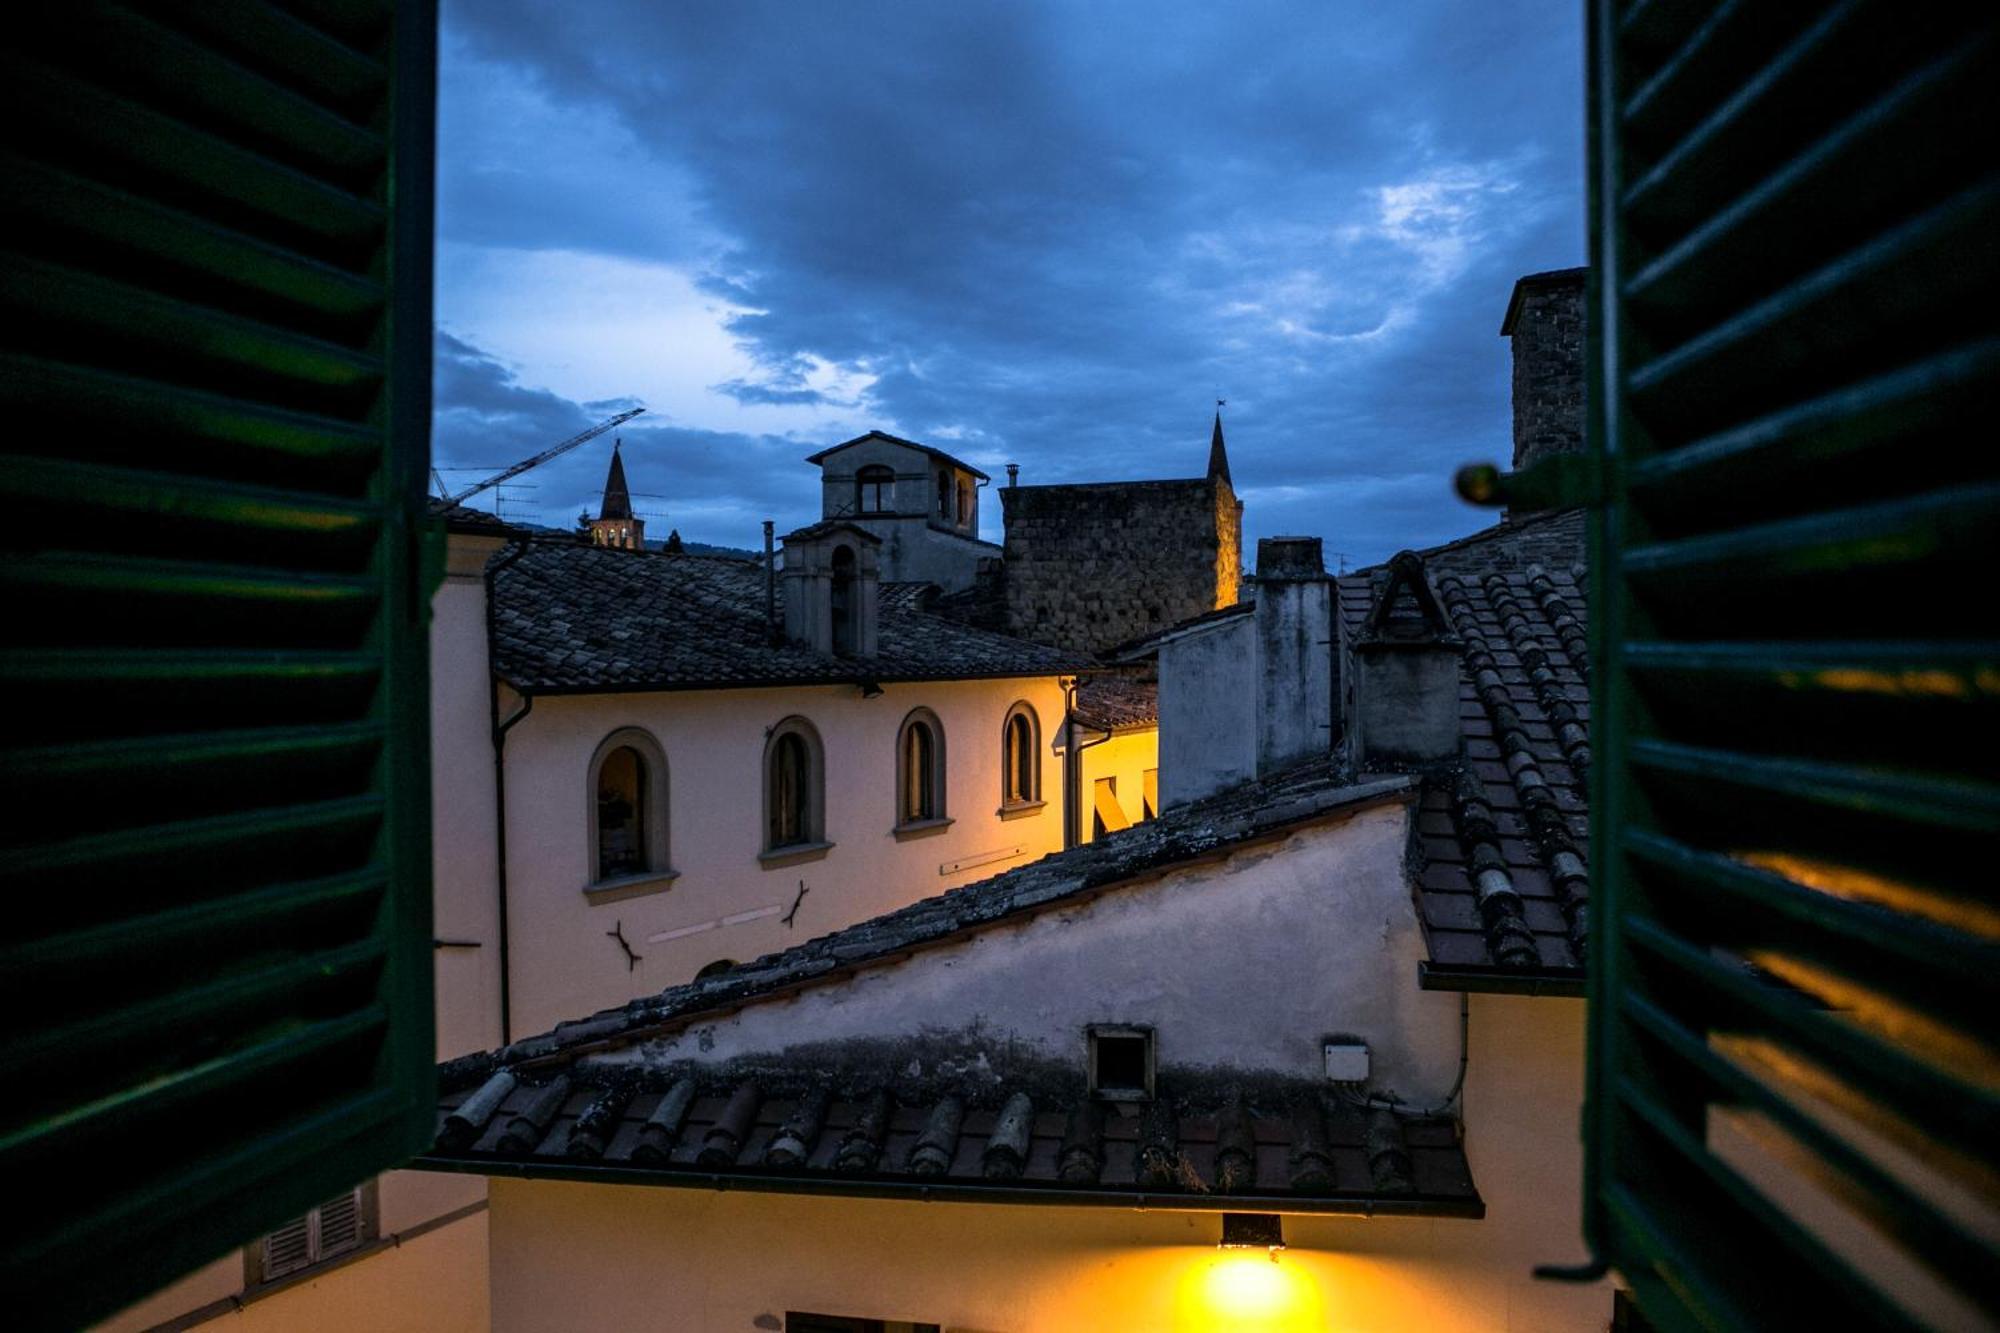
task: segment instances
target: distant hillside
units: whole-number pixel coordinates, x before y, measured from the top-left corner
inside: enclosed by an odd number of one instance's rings
[[[684,540],[682,546],[683,551],[688,554],[738,559],[755,562],[761,560],[761,554],[751,550]],[[646,544],[652,549],[660,549],[664,547],[664,541],[650,541]]]

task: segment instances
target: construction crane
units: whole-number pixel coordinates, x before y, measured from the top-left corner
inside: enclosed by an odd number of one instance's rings
[[[459,504],[475,494],[503,483],[566,452],[591,440],[619,425],[641,414],[646,410],[642,407],[629,410],[608,419],[494,475],[444,498],[448,504]]]

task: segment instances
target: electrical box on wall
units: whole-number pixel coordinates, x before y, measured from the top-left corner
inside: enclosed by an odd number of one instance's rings
[[[1366,1043],[1358,1041],[1327,1041],[1324,1046],[1326,1076],[1330,1081],[1342,1083],[1365,1083],[1370,1075],[1370,1053]]]

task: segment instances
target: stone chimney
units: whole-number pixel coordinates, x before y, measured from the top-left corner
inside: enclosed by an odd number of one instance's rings
[[[1574,268],[1524,276],[1516,282],[1500,331],[1512,345],[1513,469],[1518,471],[1552,454],[1582,451],[1584,430],[1584,299],[1588,269]]]
[[[1357,770],[1426,768],[1456,762],[1461,750],[1459,699],[1461,651],[1418,556],[1405,550],[1390,561],[1388,577],[1349,655],[1353,666],[1348,733]]]
[[[877,655],[880,539],[858,526],[842,522],[823,522],[788,534],[783,539],[782,593],[785,637],[789,642],[821,653],[859,659],[870,659]]]
[[[1257,549],[1255,611],[1257,647],[1257,769],[1260,774],[1273,772],[1328,750],[1333,742],[1333,586],[1324,569],[1321,538],[1313,537],[1260,538]]]

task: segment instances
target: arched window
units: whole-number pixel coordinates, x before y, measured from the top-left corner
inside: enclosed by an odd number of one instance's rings
[[[899,827],[931,823],[945,819],[945,759],[943,730],[934,713],[921,708],[911,712],[902,725],[898,739],[898,799],[897,822]]]
[[[856,557],[851,547],[841,545],[834,548],[831,559],[831,588],[830,599],[832,648],[837,655],[850,656],[856,651],[856,598],[855,575]]]
[[[952,517],[954,496],[951,474],[947,471],[940,471],[937,475],[937,518],[942,522],[950,523]]]
[[[615,732],[599,744],[590,766],[590,881],[596,883],[668,871],[667,774],[664,754],[656,741],[643,730],[628,728]]]
[[[870,465],[859,470],[856,475],[856,512],[861,513],[892,513],[895,475],[890,467],[879,465]]]
[[[697,971],[693,980],[699,981],[728,972],[738,965],[734,959],[722,958],[710,962]]]
[[[818,735],[803,718],[789,718],[774,727],[766,748],[766,852],[814,846],[824,841],[823,755]]]
[[[1033,806],[1040,804],[1040,747],[1038,718],[1031,705],[1022,700],[1009,710],[1003,725],[1002,750],[1002,810]]]
[[[961,476],[958,482],[957,509],[957,520],[959,527],[972,527],[976,507],[975,490],[971,477]]]

